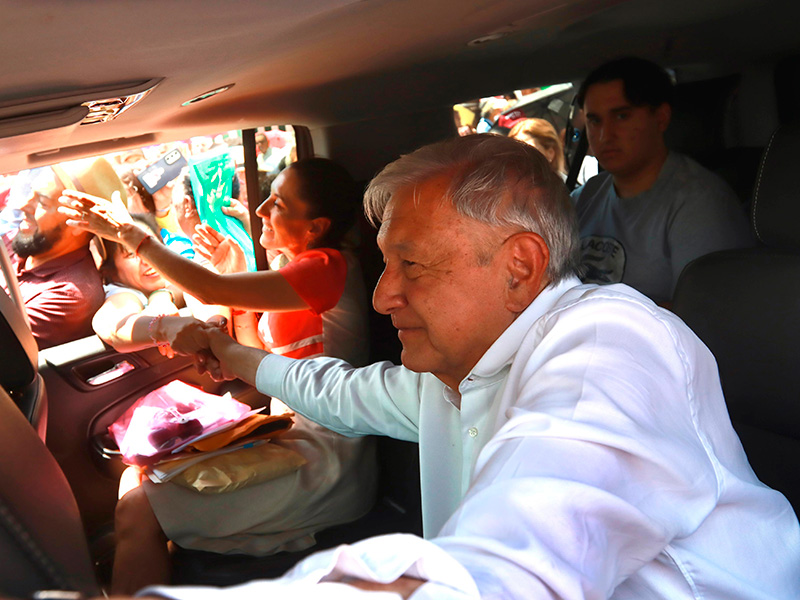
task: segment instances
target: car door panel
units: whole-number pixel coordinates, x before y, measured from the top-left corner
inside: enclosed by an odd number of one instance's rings
[[[73,489],[87,532],[91,539],[93,532],[103,529],[112,519],[117,497],[119,475],[124,468],[119,458],[106,451],[110,438],[104,435],[109,425],[141,396],[175,379],[179,379],[213,393],[218,393],[223,385],[197,373],[190,358],[185,357],[165,358],[155,347],[132,353],[118,353],[107,347],[97,337],[91,337],[40,352],[39,370],[48,393],[48,408],[47,445],[64,472]]]

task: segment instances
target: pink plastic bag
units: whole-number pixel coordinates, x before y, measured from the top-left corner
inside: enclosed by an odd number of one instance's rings
[[[125,463],[130,465],[145,466],[155,464],[192,440],[236,423],[253,412],[250,407],[233,399],[230,395],[220,396],[206,393],[200,389],[176,380],[149,393],[134,403],[119,419],[109,426],[109,430],[118,445]]]

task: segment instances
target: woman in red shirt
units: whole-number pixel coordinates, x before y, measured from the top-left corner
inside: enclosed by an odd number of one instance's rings
[[[359,366],[367,363],[366,295],[357,262],[339,249],[360,208],[353,181],[343,168],[326,159],[316,158],[295,162],[275,178],[270,195],[255,212],[262,219],[260,243],[272,256],[281,255],[286,266],[271,271],[243,272],[243,254],[234,241],[206,228],[199,228],[200,248],[215,268],[216,272],[182,257],[157,242],[149,231],[134,223],[122,206],[79,193],[66,192],[61,201],[73,224],[119,242],[159,271],[166,279],[204,303],[231,306],[239,342],[262,345],[274,352],[297,358],[332,355]],[[308,463],[295,474],[225,494],[203,495],[170,483],[154,485],[134,473],[131,490],[121,488],[116,517],[117,546],[112,585],[114,594],[133,593],[145,585],[169,582],[170,567],[167,538],[187,548],[265,555],[284,550],[299,550],[314,544],[313,533],[327,526],[356,519],[372,507],[375,477],[374,452],[364,440],[344,438],[296,415],[294,427],[280,440],[307,457]],[[190,317],[156,315],[148,328],[154,343],[169,342],[179,335],[189,335],[200,322]],[[255,312],[265,313],[256,332]]]

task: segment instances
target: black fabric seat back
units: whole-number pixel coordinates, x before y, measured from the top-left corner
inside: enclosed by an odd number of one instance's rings
[[[69,485],[59,466],[30,424],[4,390],[0,387],[0,558],[0,596],[26,598],[38,590],[69,590],[81,592],[88,596],[97,596],[99,591],[77,505]]]
[[[756,182],[752,207],[752,224],[761,246],[757,248],[717,252],[698,258],[685,268],[678,282],[673,300],[673,311],[682,318],[709,347],[717,359],[724,393],[733,424],[739,434],[753,469],[763,482],[785,494],[800,515],[800,226],[800,198],[795,171],[800,163],[800,125],[780,127],[773,135],[763,155]]]

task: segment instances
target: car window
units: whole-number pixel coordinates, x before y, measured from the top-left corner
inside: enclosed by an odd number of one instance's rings
[[[105,170],[102,177],[116,181],[116,187],[106,188],[124,190],[123,197],[131,214],[143,215],[170,248],[189,258],[199,259],[190,240],[196,225],[203,223],[232,238],[244,251],[248,270],[256,270],[256,264],[249,215],[269,195],[271,183],[280,171],[297,159],[295,131],[290,125],[260,127],[255,131],[256,161],[259,182],[255,198],[248,198],[245,174],[245,155],[242,131],[234,130],[118,152],[81,160],[92,167],[76,167],[74,163],[64,163],[3,175],[0,179],[0,235],[10,257],[12,268],[20,271],[20,290],[34,328],[41,322],[56,322],[71,319],[70,304],[90,302],[82,294],[93,285],[85,271],[100,268],[104,258],[104,246],[93,240],[89,245],[92,264],[83,265],[79,275],[73,257],[82,250],[69,243],[72,231],[52,208],[54,198],[49,197],[65,186],[92,193],[102,170],[95,166],[102,163]],[[74,334],[55,338],[52,345],[91,334],[91,328],[76,327]],[[54,182],[47,192],[40,183],[43,179]],[[5,279],[0,270],[0,282],[6,288]],[[92,314],[81,316],[89,324]],[[58,329],[69,329],[68,323]]]
[[[547,86],[517,90],[502,94],[484,97],[460,103],[453,106],[454,123],[460,136],[476,133],[492,133],[500,135],[510,135],[543,150],[539,142],[543,136],[552,140],[546,145],[563,158],[555,158],[550,162],[565,178],[575,157],[584,125],[582,111],[573,105],[578,86],[568,82]],[[580,154],[581,166],[576,184],[581,185],[590,177],[598,172],[597,162],[590,152]]]

